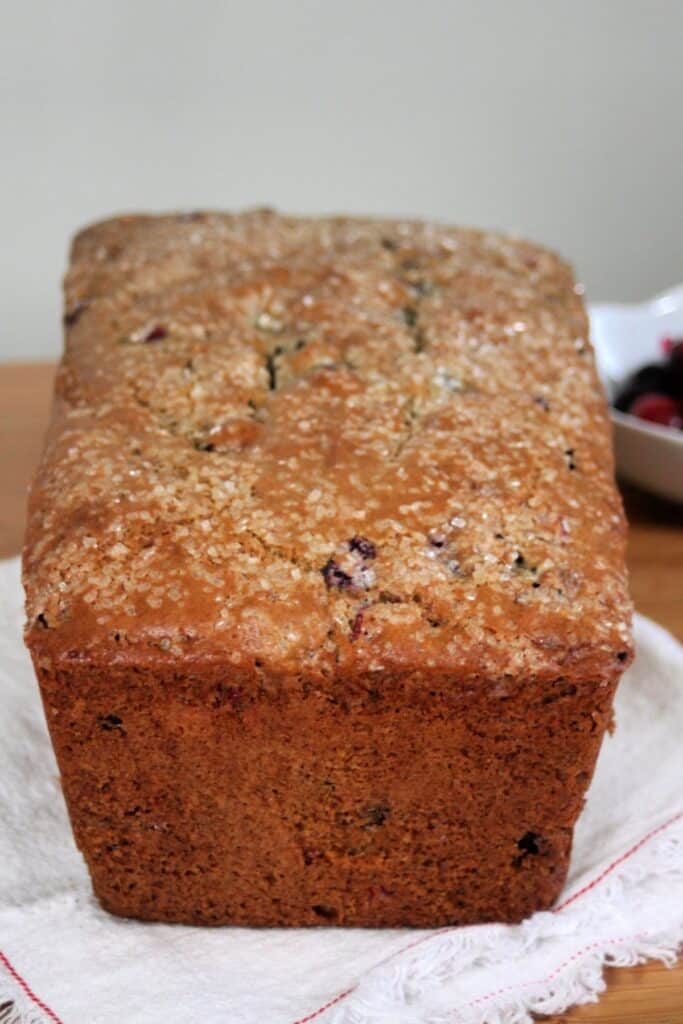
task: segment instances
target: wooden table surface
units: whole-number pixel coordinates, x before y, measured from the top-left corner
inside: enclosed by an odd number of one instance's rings
[[[19,552],[22,537],[26,488],[39,454],[49,409],[50,393],[54,368],[49,364],[5,364],[0,367],[0,558]],[[655,619],[683,640],[683,510],[624,487],[624,495],[630,526],[629,557],[631,588],[638,610]],[[546,1019],[549,1024],[683,1024],[683,964],[670,971],[656,962],[632,969],[611,969],[606,972],[607,990],[599,1003],[577,1008],[558,1018]]]

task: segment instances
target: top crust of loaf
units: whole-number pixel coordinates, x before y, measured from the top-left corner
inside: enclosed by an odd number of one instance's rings
[[[267,211],[119,217],[90,227],[76,237],[65,285],[66,351],[58,373],[53,421],[32,493],[25,559],[29,645],[38,659],[165,666],[220,660],[237,670],[318,676],[399,671],[474,677],[614,678],[630,657],[630,611],[624,567],[624,520],[613,477],[609,419],[596,374],[582,301],[568,266],[542,247],[496,234],[408,221],[289,218]]]

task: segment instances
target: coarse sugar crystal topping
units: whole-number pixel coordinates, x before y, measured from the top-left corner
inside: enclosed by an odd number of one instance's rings
[[[623,567],[623,516],[614,484],[607,413],[596,375],[583,306],[568,266],[538,245],[500,235],[408,221],[287,218],[265,210],[244,213],[122,217],[96,225],[77,237],[66,282],[66,353],[59,372],[55,416],[33,496],[25,569],[30,627],[40,620],[72,650],[117,648],[170,656],[230,649],[230,658],[316,672],[350,661],[360,670],[373,663],[504,672],[535,671],[597,654],[606,665],[620,647],[630,614]]]

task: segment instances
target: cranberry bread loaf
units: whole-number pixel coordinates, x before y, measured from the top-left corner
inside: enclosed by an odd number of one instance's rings
[[[608,415],[596,376],[582,301],[567,266],[537,245],[497,235],[414,222],[291,218],[255,211],[236,215],[124,216],[90,227],[76,238],[66,282],[66,342],[45,453],[32,489],[24,568],[28,618],[27,633],[75,835],[103,907],[122,916],[203,924],[421,926],[521,918],[553,903],[565,877],[574,827],[611,712],[614,690],[631,653],[622,510],[614,484]]]

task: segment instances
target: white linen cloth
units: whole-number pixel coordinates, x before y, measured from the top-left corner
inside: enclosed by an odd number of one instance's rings
[[[519,1024],[530,1020],[530,1012],[558,1013],[574,1003],[594,1000],[603,988],[603,964],[630,965],[653,956],[672,964],[683,937],[683,648],[661,628],[639,616],[636,621],[637,660],[622,682],[616,704],[617,731],[605,741],[585,812],[578,825],[569,879],[554,911],[536,914],[519,926],[489,925],[436,931],[328,929],[295,930],[209,929],[139,923],[110,917],[94,902],[84,864],[73,844],[32,670],[21,641],[22,601],[17,560],[0,563],[0,1020],[4,1024],[121,1024],[312,1024]]]

